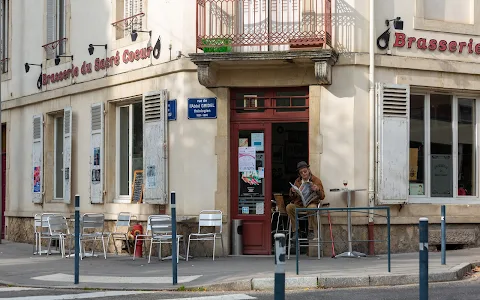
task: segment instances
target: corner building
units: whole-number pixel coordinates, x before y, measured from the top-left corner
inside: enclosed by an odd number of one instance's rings
[[[364,189],[353,194],[352,207],[391,207],[391,246],[393,252],[418,251],[418,217],[430,217],[430,246],[439,245],[440,205],[447,204],[448,244],[456,246],[478,246],[479,163],[478,142],[479,103],[478,44],[480,40],[480,0],[418,0],[355,1],[351,0],[145,0],[83,1],[59,0],[21,1],[2,0],[2,143],[4,192],[2,196],[5,238],[15,241],[33,242],[33,215],[43,212],[57,212],[69,217],[74,211],[73,198],[79,194],[81,213],[104,213],[110,231],[119,212],[131,212],[144,226],[149,214],[169,213],[169,191],[176,191],[179,234],[197,231],[199,211],[209,209],[223,211],[226,250],[230,250],[230,224],[235,218],[243,221],[243,254],[271,254],[277,214],[272,219],[272,198],[280,203],[294,180],[297,161],[308,160],[313,174],[322,179],[330,207],[346,207],[346,193],[330,192],[346,181],[349,188]],[[365,211],[352,213],[352,240],[386,240],[386,218]],[[346,213],[331,213],[337,254],[346,250],[347,222]],[[386,253],[386,243],[353,242],[354,250],[366,253]],[[328,226],[322,226],[323,238],[329,240]],[[200,246],[192,250],[194,255],[204,253]],[[325,255],[331,249],[327,242],[323,248]],[[253,154],[254,161],[239,158]],[[328,220],[322,216],[322,224],[328,225]],[[370,27],[375,35],[370,39]]]

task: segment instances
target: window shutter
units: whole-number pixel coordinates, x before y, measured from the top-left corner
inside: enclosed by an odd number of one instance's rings
[[[124,0],[124,18],[128,18],[143,12],[143,0]],[[130,33],[132,29],[138,30],[142,30],[142,17],[137,17],[139,18],[129,20],[133,22],[131,26],[133,27],[131,28],[125,28],[126,35]]]
[[[33,118],[33,134],[32,157],[32,172],[33,176],[32,181],[32,199],[33,203],[42,203],[43,195],[43,115],[34,115]]]
[[[144,123],[143,134],[143,157],[144,179],[144,194],[143,198],[145,203],[152,204],[167,204],[167,178],[168,174],[167,169],[167,151],[168,147],[167,142],[167,90],[162,90],[157,92],[150,92],[143,95],[143,119]]]
[[[71,159],[72,137],[72,111],[71,107],[66,107],[64,110],[64,128],[63,155],[63,159],[64,167],[63,165],[64,181],[64,201],[67,205],[71,203]]]
[[[91,105],[91,139],[90,162],[90,191],[91,203],[103,203],[103,197],[104,157],[104,107],[103,103],[96,103]]]
[[[56,1],[58,0],[47,0],[46,18],[47,40],[47,44],[57,40],[56,36],[56,15],[57,11],[56,7]],[[47,58],[51,59],[55,57],[55,50],[50,47],[46,47],[47,54]]]
[[[396,204],[408,202],[409,170],[409,110],[410,89],[409,85],[404,85],[377,83],[376,88],[377,103],[378,107],[377,156],[378,163],[377,170],[377,177],[378,199],[379,204]]]

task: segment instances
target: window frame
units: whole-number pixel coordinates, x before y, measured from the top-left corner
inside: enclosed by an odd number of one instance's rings
[[[114,26],[112,26],[112,45],[113,49],[123,48],[128,46],[142,42],[148,41],[150,39],[149,35],[145,34],[139,34],[136,41],[131,41],[131,36],[127,34],[122,37],[117,38],[117,28]],[[125,7],[125,0],[112,0],[113,11],[112,18],[113,18],[112,23],[119,21],[125,18],[125,13],[124,15]],[[148,8],[148,0],[141,0],[142,2],[143,13],[146,14],[142,17],[142,21],[141,25],[143,30],[147,30],[147,14],[146,12]],[[118,16],[117,11],[117,2],[121,1],[124,3],[123,8],[123,12],[122,17]]]
[[[56,173],[57,165],[57,145],[58,141],[57,137],[58,123],[58,119],[62,119],[62,124],[64,124],[64,116],[59,114],[53,116],[53,139],[54,145],[53,150],[54,154],[53,169],[53,189],[52,202],[62,202],[65,196],[64,181],[63,182],[65,173],[63,159],[62,162],[62,196],[58,198],[56,194],[57,190],[57,171]],[[62,149],[61,153],[63,158],[64,152],[64,147],[63,143],[65,138],[65,132],[62,126]]]
[[[116,148],[115,152],[116,154],[116,160],[115,175],[116,173],[115,196],[114,203],[131,203],[131,192],[132,194],[131,185],[133,178],[132,170],[133,164],[133,137],[134,115],[133,105],[139,103],[143,105],[142,101],[140,100],[124,104],[120,104],[116,106],[116,126],[115,124]],[[128,168],[128,173],[130,185],[128,188],[128,195],[121,195],[120,192],[120,160],[120,109],[128,106],[129,132],[129,137],[128,135],[129,143],[128,155],[129,159]],[[142,127],[143,125],[143,117],[142,119]]]
[[[55,40],[51,41],[48,40],[48,6],[47,1],[45,1],[44,12],[45,10],[44,19],[44,38],[45,44],[55,42],[62,38],[66,38],[67,39],[63,42],[63,50],[60,46],[60,44],[56,47],[54,52],[54,56],[59,55],[68,55],[70,52],[70,44],[68,38],[70,30],[71,8],[71,4],[70,0],[55,0],[56,9],[55,18]],[[47,68],[55,66],[54,61],[54,57],[49,59],[47,50],[46,49],[43,52],[44,60],[48,60],[46,62],[46,66]],[[59,1],[63,1],[64,5],[64,12],[63,26],[60,26],[60,18],[58,17],[60,12],[60,8]],[[71,58],[66,57],[62,57],[60,64],[71,61]],[[60,27],[64,27],[63,28],[64,37],[60,37]],[[64,51],[60,52],[61,48],[62,50]]]
[[[480,36],[480,0],[473,0],[474,12],[473,20],[473,24],[469,24],[449,22],[437,20],[426,19],[424,9],[425,0],[416,0],[414,21],[413,24],[413,29],[439,32],[460,34],[467,35]]]
[[[449,93],[436,91],[434,92],[422,92],[412,91],[410,95],[415,95],[424,96],[424,115],[425,123],[424,127],[425,159],[424,163],[425,173],[424,183],[425,195],[408,195],[408,203],[429,204],[479,204],[480,197],[479,194],[480,190],[479,185],[479,160],[480,156],[479,151],[479,143],[480,139],[479,135],[480,115],[480,96],[476,95],[457,93]],[[430,95],[433,94],[443,94],[452,96],[452,147],[453,159],[452,164],[453,174],[452,179],[453,197],[431,197],[431,151],[430,116]],[[474,100],[475,106],[475,123],[474,128],[475,143],[474,147],[475,151],[475,182],[477,183],[475,187],[475,195],[471,196],[458,196],[458,98],[463,99],[469,99]]]

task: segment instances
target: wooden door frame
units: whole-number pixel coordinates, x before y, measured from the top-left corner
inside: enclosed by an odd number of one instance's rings
[[[272,192],[272,186],[269,184],[265,184],[267,182],[271,182],[271,147],[272,149],[271,140],[272,137],[271,132],[271,123],[267,122],[259,122],[257,123],[232,123],[230,133],[232,137],[231,140],[231,157],[232,161],[231,166],[231,200],[231,219],[238,219],[256,221],[262,221],[268,225],[269,231],[265,230],[263,233],[263,237],[266,243],[266,247],[264,251],[252,251],[253,253],[244,252],[244,254],[248,254],[271,255],[271,241],[270,219],[271,203],[269,199]],[[248,215],[240,214],[238,208],[239,187],[238,180],[238,149],[239,143],[238,138],[240,130],[262,130],[264,133],[264,151],[265,159],[264,166],[264,186],[265,190],[264,195],[264,215]]]

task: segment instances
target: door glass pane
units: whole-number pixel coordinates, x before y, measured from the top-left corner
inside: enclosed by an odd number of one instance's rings
[[[453,176],[452,163],[453,159],[452,155],[453,147],[452,124],[452,100],[451,96],[447,95],[432,94],[430,98],[430,124],[431,146],[431,197],[453,197]]]
[[[285,108],[277,108],[275,112],[286,112],[301,111],[305,111],[307,108],[295,108],[296,106],[305,107],[306,103],[305,91],[298,91],[276,92],[275,107],[287,107]]]
[[[238,178],[239,186],[239,202],[238,213],[246,215],[248,214],[259,215],[265,214],[264,209],[265,195],[264,170],[265,164],[264,141],[264,131],[258,131],[240,130],[239,135],[238,164],[239,170]]]
[[[425,97],[422,95],[410,95],[410,135],[409,168],[409,195],[425,195],[424,177],[425,175],[424,169],[424,165],[425,157],[424,159],[425,125]]]
[[[63,117],[56,117],[55,120],[55,179],[55,198],[59,199],[63,199],[63,142],[64,138],[63,133]]]
[[[129,110],[129,106],[120,107],[120,120],[119,137],[120,141],[119,150],[119,177],[120,191],[120,195],[129,195],[130,188],[129,173]]]
[[[133,133],[132,140],[132,157],[133,155],[132,162],[132,166],[131,175],[133,180],[134,171],[139,170],[143,170],[143,121],[142,106],[142,102],[136,103],[132,105],[133,111],[133,117],[132,124],[133,122],[132,135]]]
[[[475,166],[476,162],[475,157],[475,99],[458,99],[458,196],[470,196],[475,195],[476,186],[475,183]]]

